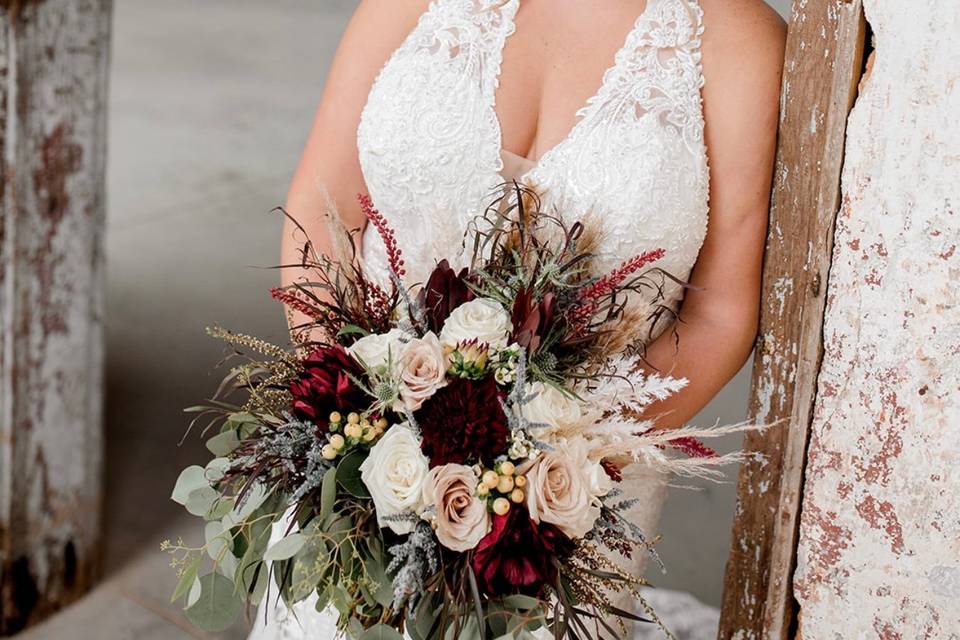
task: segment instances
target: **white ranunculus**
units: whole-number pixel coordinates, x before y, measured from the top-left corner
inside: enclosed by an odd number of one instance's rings
[[[576,398],[564,393],[555,387],[538,381],[528,384],[526,393],[535,396],[526,404],[522,406],[522,414],[529,421],[535,423],[543,423],[559,430],[575,429],[582,426],[584,421],[584,412],[581,402]]]
[[[360,466],[361,478],[372,497],[380,527],[388,527],[399,535],[411,533],[416,525],[411,521],[386,519],[390,516],[405,513],[417,513],[423,505],[422,487],[429,470],[428,460],[421,451],[418,439],[405,423],[388,428],[386,433],[371,449],[368,457]]]
[[[372,334],[362,337],[347,349],[355,358],[369,369],[373,370],[386,365],[390,358],[395,365],[398,361],[400,352],[403,346],[404,332],[399,329],[393,329],[384,334]]]
[[[446,385],[447,360],[442,347],[434,332],[428,332],[423,338],[413,339],[403,345],[399,358],[400,392],[402,406],[411,411],[415,411],[421,407],[424,401],[430,397],[440,388]]]
[[[486,298],[478,298],[463,304],[454,309],[446,320],[440,334],[440,340],[443,345],[452,349],[462,342],[473,340],[485,343],[492,349],[498,349],[507,346],[509,336],[512,330],[512,322],[509,314],[499,302]]]

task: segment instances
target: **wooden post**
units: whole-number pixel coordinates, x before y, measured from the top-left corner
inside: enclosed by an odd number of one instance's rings
[[[0,225],[0,635],[14,633],[81,595],[92,583],[97,572],[102,470],[103,274],[102,240],[104,220],[106,101],[111,0],[0,0],[0,195],[3,216]]]
[[[809,0],[793,3],[786,50],[779,143],[764,271],[760,334],[756,348],[750,413],[758,423],[779,424],[763,434],[746,437],[745,449],[763,454],[763,460],[743,465],[738,485],[738,502],[726,574],[719,638],[743,640],[778,639],[790,637],[796,614],[791,582],[796,559],[798,522],[806,449],[823,347],[822,333],[826,284],[830,265],[835,220],[839,203],[846,120],[854,99],[862,65],[865,28],[860,0]]]

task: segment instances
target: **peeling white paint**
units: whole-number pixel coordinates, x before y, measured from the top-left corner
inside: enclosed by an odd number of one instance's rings
[[[960,181],[950,162],[960,147],[960,3],[937,0],[865,0],[864,7],[876,35],[877,59],[871,77],[850,118],[843,184],[843,205],[838,217],[824,333],[824,354],[811,433],[795,584],[804,638],[875,638],[901,640],[952,638],[960,635],[960,464],[960,200]]]

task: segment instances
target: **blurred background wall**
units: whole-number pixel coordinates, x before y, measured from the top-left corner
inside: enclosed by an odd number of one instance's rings
[[[187,422],[181,410],[214,390],[222,374],[212,367],[225,353],[223,346],[204,335],[204,326],[216,323],[283,343],[286,331],[280,307],[267,294],[278,273],[265,268],[277,262],[280,218],[269,211],[283,201],[340,35],[356,3],[352,0],[165,0],[116,0],[110,114],[108,194],[107,430],[106,561],[108,593],[95,593],[116,624],[144,634],[137,609],[153,611],[159,626],[184,624],[166,603],[174,577],[157,548],[161,540],[182,535],[188,543],[203,538],[197,523],[184,519],[168,497],[179,469],[207,458],[198,440],[189,437],[178,447]],[[735,497],[736,469],[731,469],[728,484],[696,483],[695,490],[675,489],[665,513],[660,553],[669,572],[648,576],[655,585],[689,591],[708,604],[719,605]],[[745,417],[749,365],[698,418],[698,424],[738,422]],[[70,627],[70,636],[101,619],[96,606]],[[35,637],[57,637],[56,621]],[[785,15],[789,0],[770,0]],[[736,440],[722,443],[724,450],[737,447]]]

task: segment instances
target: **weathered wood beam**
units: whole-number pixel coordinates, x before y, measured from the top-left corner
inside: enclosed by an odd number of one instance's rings
[[[0,635],[17,632],[79,596],[91,585],[97,572],[102,470],[103,256],[106,120],[105,116],[111,0],[0,1],[0,197],[3,206],[0,224]]]
[[[865,28],[861,0],[807,0],[793,2],[786,50],[779,141],[764,269],[760,332],[756,348],[750,410],[754,421],[778,425],[762,434],[750,434],[745,441],[745,448],[764,457],[742,466],[731,550],[726,572],[719,638],[740,640],[781,639],[789,637],[796,616],[792,587],[804,466],[817,379],[823,351],[822,335],[826,285],[832,253],[834,224],[840,201],[840,179],[847,117],[854,100],[862,66]]]

